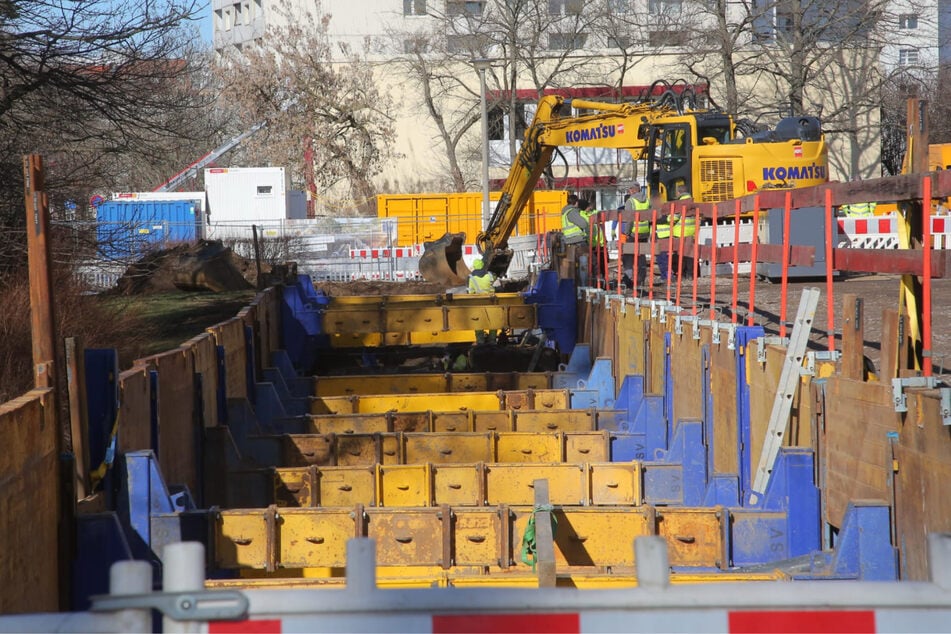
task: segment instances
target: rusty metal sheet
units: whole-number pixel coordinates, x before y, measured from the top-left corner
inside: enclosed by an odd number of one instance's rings
[[[508,328],[506,308],[501,306],[482,305],[484,306],[447,306],[447,328],[451,331],[496,330]]]
[[[341,333],[378,333],[384,331],[382,316],[380,310],[371,310],[344,308],[336,308],[331,305],[325,310],[323,318],[323,332],[328,334]]]
[[[475,341],[475,330],[440,331],[429,332],[415,332],[404,334],[405,340],[401,345],[417,345],[438,344],[465,343]],[[391,333],[387,333],[388,335],[386,341],[386,345],[396,345],[388,338]]]
[[[515,422],[514,431],[529,432],[550,432],[554,431],[573,432],[596,431],[596,412],[592,410],[568,410],[541,411],[537,410],[519,411],[514,414]]]
[[[431,468],[428,464],[394,465],[377,465],[377,480],[378,502],[379,506],[388,507],[399,507],[428,506],[432,505],[432,491],[431,487],[432,477]]]
[[[431,430],[432,412],[426,411],[424,412],[393,412],[388,414],[390,421],[390,431],[395,432],[427,432]]]
[[[485,503],[484,469],[482,463],[475,464],[440,464],[432,465],[433,487],[433,501],[434,505],[448,504],[454,506],[479,506]]]
[[[507,307],[507,323],[510,328],[532,329],[537,327],[537,322],[536,305],[513,305]]]
[[[388,332],[414,332],[425,331],[429,332],[446,330],[443,307],[420,308],[406,308],[391,306],[384,312],[384,329]]]
[[[551,504],[566,505],[584,505],[587,501],[587,473],[584,465],[564,463],[560,464],[485,464],[486,484],[486,498],[489,505],[505,504],[514,505],[532,505],[534,501],[534,480],[547,478],[549,486],[549,499]]]
[[[400,464],[405,463],[402,452],[402,434],[391,433],[381,435],[381,443],[380,447],[381,459],[381,464]]]
[[[351,414],[358,413],[357,408],[358,397],[354,396],[340,396],[322,397],[318,396],[309,398],[309,413],[313,415],[340,414]],[[387,411],[381,409],[378,413]],[[366,413],[374,413],[372,412],[363,412]]]
[[[202,375],[200,397],[202,405],[200,414],[205,427],[210,427],[218,424],[218,405],[217,400],[218,378],[218,369],[217,348],[215,340],[211,333],[206,332],[188,341],[184,346],[190,351],[194,373]]]
[[[510,410],[529,410],[534,408],[534,390],[511,390],[504,392],[503,408]]]
[[[389,431],[389,417],[385,414],[329,414],[325,415],[311,415],[310,420],[313,433],[328,434],[360,434],[385,433]]]
[[[558,570],[568,566],[621,566],[634,564],[634,553],[633,542],[636,537],[653,534],[653,527],[644,506],[629,509],[583,508],[563,508],[553,510],[557,523],[555,534],[555,557]],[[513,509],[516,515],[513,525],[513,548],[518,549],[531,512],[530,508]],[[516,556],[516,570],[529,568]]]
[[[280,513],[279,523],[280,539],[279,560],[282,568],[344,567],[346,563],[346,542],[356,534],[351,510],[300,509],[283,509]]]
[[[534,409],[543,410],[559,410],[570,409],[570,393],[568,389],[547,389],[545,390],[538,390],[534,392]]]
[[[430,509],[409,509],[396,511],[381,509],[366,509],[367,519],[367,536],[377,541],[377,561],[379,566],[443,566],[443,527],[442,510],[438,508]]]
[[[378,413],[392,411],[404,411],[415,412],[432,410],[445,411],[480,410],[501,410],[499,394],[494,393],[482,392],[457,394],[447,393],[440,393],[385,395],[376,395],[353,397],[355,412],[366,413]],[[334,398],[342,397],[332,397],[324,400],[330,401]],[[328,407],[333,405],[328,402]]]
[[[242,568],[264,569],[268,568],[269,554],[274,535],[268,535],[269,529],[265,510],[261,510],[219,511],[215,524],[215,562],[218,567],[227,569]]]
[[[470,412],[432,412],[432,431],[439,432],[459,432],[471,431]]]
[[[524,372],[526,373],[514,373],[515,379],[515,384],[505,389],[530,390],[546,390],[551,389],[553,380],[551,373],[536,372],[532,373]]]
[[[382,462],[381,453],[381,434],[348,434],[334,437],[334,446],[335,464],[342,466],[371,465]]]
[[[445,374],[438,374],[429,373],[422,374],[351,376],[352,375],[315,377],[315,396],[336,396],[378,394],[426,393],[447,391],[448,380]]]
[[[393,333],[395,340],[384,340],[383,334],[377,333],[357,333],[346,332],[342,333],[334,333],[329,335],[330,347],[335,348],[370,347],[379,347],[383,345],[405,345],[408,341],[407,335],[397,333]]]
[[[370,506],[377,504],[376,481],[375,467],[371,466],[353,467],[338,467],[322,467],[317,472],[319,496],[318,502],[320,507],[347,507],[352,508],[358,504]]]
[[[282,436],[282,467],[303,467],[313,465],[321,466],[334,464],[334,444],[332,436],[317,434],[295,434]]]
[[[642,504],[640,463],[636,462],[626,463],[589,463],[590,493],[591,505],[638,505]]]
[[[275,504],[281,507],[306,507],[317,506],[317,473],[314,467],[308,468],[280,468],[274,470],[272,479],[273,487],[273,499]]]
[[[472,565],[479,566],[500,566],[502,557],[501,544],[501,537],[503,530],[503,519],[498,508],[491,509],[454,509],[452,539],[453,565],[460,566]]]
[[[403,434],[403,453],[405,464],[430,463],[455,463],[490,462],[494,461],[494,436],[490,433],[458,432],[444,433],[433,432],[426,434]]]
[[[610,461],[610,433],[606,431],[595,432],[571,432],[565,433],[565,460],[569,462],[605,462]]]
[[[479,411],[473,412],[472,419],[473,431],[480,432],[493,432],[512,431],[514,424],[511,410],[505,411]]]
[[[488,384],[494,374],[456,373],[449,374],[449,392],[467,392],[490,391]]]
[[[668,507],[657,510],[657,534],[667,539],[669,560],[672,566],[688,566],[721,567],[726,564],[726,545],[724,535],[724,523],[727,519],[724,510],[720,508],[686,508],[678,509]]]
[[[247,356],[244,327],[244,322],[236,317],[207,329],[214,337],[217,345],[224,347],[224,357],[227,398],[234,398],[238,399],[247,398]]]
[[[497,462],[518,462],[547,463],[564,461],[564,438],[561,432],[539,433],[503,432],[498,434],[496,449]]]
[[[118,451],[124,453],[151,447],[150,408],[150,398],[151,392],[148,371],[144,366],[134,366],[133,368],[120,373],[119,378],[120,399],[119,416],[121,433],[117,436]],[[99,465],[91,465],[93,469]]]

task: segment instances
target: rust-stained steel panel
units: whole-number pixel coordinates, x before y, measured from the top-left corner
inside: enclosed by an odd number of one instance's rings
[[[378,565],[421,566],[443,566],[443,528],[442,511],[436,507],[431,509],[409,509],[398,511],[387,511],[379,509],[366,509],[367,517],[367,536],[376,540]]]
[[[384,507],[393,506],[398,507],[421,506],[430,506],[432,502],[431,486],[432,480],[431,468],[429,464],[416,464],[412,465],[377,465],[377,480],[378,504]]]
[[[592,505],[629,505],[636,506],[642,503],[642,474],[639,462],[625,463],[593,463],[589,465],[590,499]]]
[[[385,310],[384,319],[384,327],[387,332],[415,332],[424,331],[429,332],[446,330],[445,323],[444,309],[440,307],[416,308],[403,308],[392,306]]]
[[[349,467],[332,467],[319,469],[317,474],[319,491],[319,507],[347,507],[352,508],[358,504],[370,506],[377,504],[376,483],[377,479],[374,466],[353,466]]]
[[[275,535],[270,533],[266,515],[267,511],[261,510],[219,511],[215,527],[215,562],[217,566],[227,569],[241,568],[266,569],[270,558],[269,554]]]
[[[725,536],[724,523],[728,521],[728,514],[723,508],[677,508],[668,507],[657,510],[657,534],[667,539],[669,561],[672,566],[724,567],[728,565]]]
[[[406,464],[425,463],[456,463],[489,462],[495,461],[494,450],[494,437],[492,433],[452,432],[450,433],[406,434],[402,436],[403,440],[403,453]]]
[[[470,412],[432,412],[432,431],[442,432],[471,431],[470,426]]]
[[[556,565],[559,571],[568,566],[621,566],[634,564],[633,540],[640,535],[653,535],[653,528],[644,507],[626,509],[608,508],[584,509],[555,508],[554,513],[557,523],[555,534],[555,553]],[[531,511],[530,507],[515,509],[515,519],[513,523],[513,544],[517,569],[531,568],[520,561],[518,550]]]
[[[507,529],[507,517],[503,518],[499,509],[453,509],[452,543],[453,565],[462,566],[470,565],[491,567],[501,565],[503,531]]]
[[[304,467],[312,465],[329,465],[334,463],[334,442],[332,436],[316,434],[296,434],[282,436],[282,466],[289,467]]]
[[[564,462],[564,435],[559,432],[537,433],[504,432],[498,434],[496,443],[497,462],[529,462],[533,463],[548,462]]]
[[[354,521],[349,511],[328,511],[312,509],[281,509],[279,524],[280,541],[279,560],[282,568],[330,567],[343,567],[346,563],[346,542],[355,535]]]
[[[273,476],[273,501],[277,506],[286,507],[306,507],[317,506],[317,472],[315,467],[295,468],[275,469]]]
[[[477,464],[437,464],[432,466],[433,480],[433,500],[435,505],[446,504],[457,506],[476,506],[483,505],[485,500],[483,467],[481,462]]]
[[[491,505],[503,504],[518,505],[530,505],[534,503],[534,481],[538,479],[547,479],[549,484],[549,498],[551,504],[568,505],[583,505],[587,498],[587,471],[583,464],[563,464],[485,464],[487,502]]]
[[[334,415],[326,414],[324,415],[312,415],[309,419],[312,433],[323,434],[357,434],[384,433],[390,431],[389,424],[389,417],[385,414],[342,414]]]
[[[473,431],[480,432],[497,432],[512,431],[514,423],[512,410],[507,410],[503,411],[478,411],[472,412],[472,423]]]
[[[565,434],[565,460],[569,462],[605,462],[610,460],[610,433],[606,431],[595,432],[570,432]]]
[[[520,411],[515,413],[515,431],[528,432],[545,432],[560,431],[569,432],[594,431],[596,427],[596,412],[592,410],[570,410],[538,411],[539,410]]]

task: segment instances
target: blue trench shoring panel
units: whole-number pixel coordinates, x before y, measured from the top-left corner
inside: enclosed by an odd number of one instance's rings
[[[556,271],[540,271],[534,285],[522,295],[525,303],[537,305],[537,314],[538,326],[544,330],[549,340],[555,341],[561,354],[572,354],[577,341],[577,302],[574,281],[569,279],[559,279]]]

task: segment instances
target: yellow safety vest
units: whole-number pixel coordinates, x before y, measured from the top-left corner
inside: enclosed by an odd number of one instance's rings
[[[592,244],[603,245],[604,243],[604,237],[596,218],[592,224],[590,219],[598,213],[596,210],[582,211],[581,214],[584,219],[591,227],[593,235],[589,236],[589,240]]]
[[[563,210],[561,215],[562,227],[562,234],[565,239],[581,235],[585,235],[586,232],[573,223],[568,220],[568,215],[571,211],[579,209],[576,207],[566,206]],[[581,217],[585,217],[583,213]]]
[[[876,207],[876,202],[867,202],[865,203],[855,203],[844,205],[841,208],[847,217],[869,217],[873,215]]]
[[[696,224],[696,217],[688,215],[685,219],[678,216],[674,218],[671,231],[675,237],[688,236],[695,236],[697,227]]]
[[[473,294],[481,294],[494,293],[494,288],[492,285],[496,277],[490,272],[486,272],[483,274],[473,274],[468,277],[468,293]]]
[[[635,234],[646,235],[650,233],[650,220],[643,220],[644,215],[642,213],[640,222],[635,221],[630,224],[627,235],[632,236]],[[636,198],[632,197],[625,203],[632,203],[633,210],[628,206],[628,210],[633,212],[642,211],[646,211],[650,209],[650,201],[646,199],[642,202]]]

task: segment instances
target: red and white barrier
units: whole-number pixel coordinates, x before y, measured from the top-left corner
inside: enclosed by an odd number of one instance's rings
[[[838,218],[839,235],[853,248],[866,248],[895,249],[899,248],[898,217],[894,215],[865,218]],[[951,248],[951,217],[945,216],[932,216],[931,221],[932,244],[934,249],[946,249]]]

